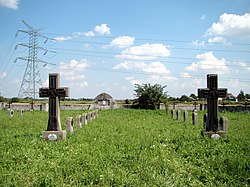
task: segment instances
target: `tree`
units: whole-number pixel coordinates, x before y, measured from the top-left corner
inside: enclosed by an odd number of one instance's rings
[[[135,104],[137,108],[145,109],[149,109],[153,110],[158,108],[160,103],[162,102],[165,103],[167,98],[167,92],[164,92],[164,88],[167,86],[162,86],[159,84],[151,85],[149,82],[148,84],[138,85],[140,84],[135,84],[135,90],[133,90],[137,93],[134,95],[138,98],[136,100],[135,98],[134,104]]]
[[[197,100],[198,97],[194,94],[192,92],[192,95],[191,93],[189,97],[195,99],[193,100]]]
[[[0,102],[7,102],[7,99],[2,96],[0,96]]]
[[[237,98],[239,102],[244,101],[246,97],[245,96],[244,92],[241,90],[240,91],[240,92],[237,97]]]
[[[190,98],[188,96],[184,95],[182,95],[180,99],[180,101],[185,102],[189,102],[190,100]]]
[[[16,103],[20,102],[20,99],[16,97],[12,97],[14,98],[11,98],[10,102],[11,100],[11,103]]]

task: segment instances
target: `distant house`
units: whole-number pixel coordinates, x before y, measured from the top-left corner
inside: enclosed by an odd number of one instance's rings
[[[236,97],[231,93],[228,93],[226,97],[227,100],[236,101]]]

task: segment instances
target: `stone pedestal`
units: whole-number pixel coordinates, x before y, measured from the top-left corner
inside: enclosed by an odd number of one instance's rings
[[[226,136],[226,131],[214,131],[216,132],[212,131],[207,131],[203,130],[202,132],[201,130],[201,134],[204,136],[208,136],[206,137],[212,138],[212,136],[216,134],[219,135],[219,138],[223,137],[222,138]]]
[[[66,138],[66,134],[68,133],[64,130],[59,130],[61,131],[43,131],[42,134],[42,138],[46,140],[57,141],[61,140],[65,140]]]

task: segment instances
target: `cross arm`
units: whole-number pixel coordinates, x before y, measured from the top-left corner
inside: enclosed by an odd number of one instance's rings
[[[225,98],[227,95],[227,89],[225,88],[222,88],[218,89],[218,90],[217,94],[218,92],[218,97],[221,98]]]
[[[209,96],[210,92],[210,90],[206,88],[202,89],[198,89],[198,98],[207,98]]]
[[[40,88],[39,91],[39,97],[49,97],[49,88]]]

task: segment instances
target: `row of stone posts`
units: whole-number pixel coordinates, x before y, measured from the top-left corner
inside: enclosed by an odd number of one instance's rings
[[[182,114],[181,110],[178,110],[174,109],[172,110],[171,111],[171,116],[173,120],[181,121],[181,117],[183,119],[184,123],[188,123],[189,120],[187,119],[189,118],[188,111],[184,111],[182,115],[181,112]],[[196,110],[195,109],[192,113],[192,124],[196,126],[198,125],[198,115]],[[183,117],[180,116],[183,115]]]
[[[75,124],[76,128],[82,128],[84,124],[85,125],[89,124],[92,120],[99,118],[98,117],[98,112],[99,111],[95,110],[94,111],[86,113],[84,113],[81,115],[77,115],[75,119]],[[67,133],[68,133],[72,134],[73,132],[74,121],[73,117],[67,117],[66,122],[66,129]]]

